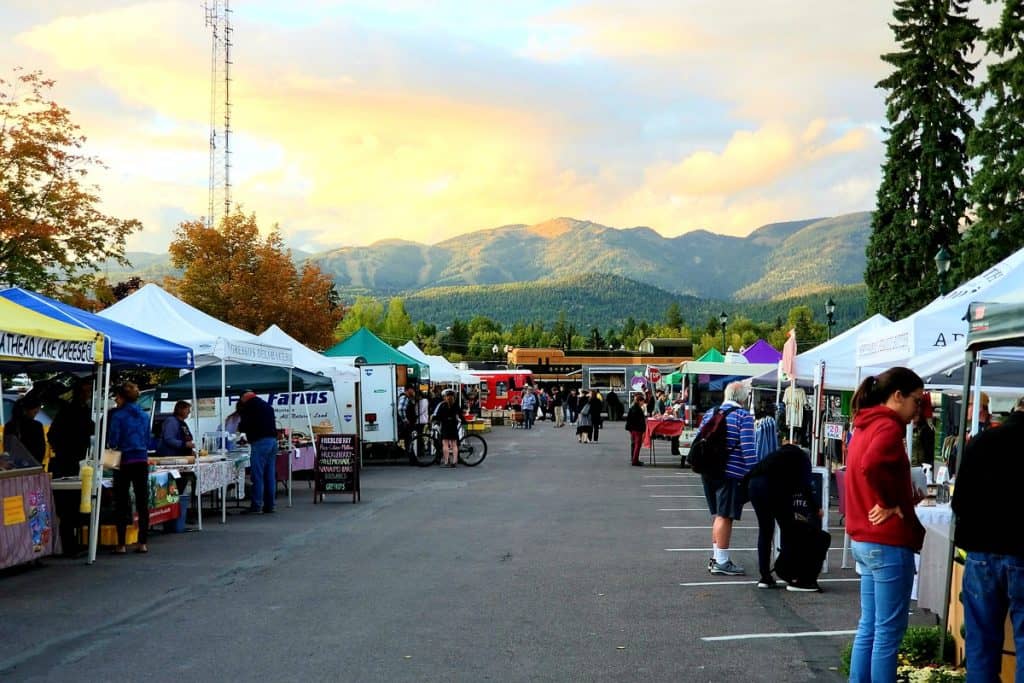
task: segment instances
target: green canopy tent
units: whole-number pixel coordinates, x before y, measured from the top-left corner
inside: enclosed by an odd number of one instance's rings
[[[231,365],[225,367],[225,387],[229,396],[237,396],[248,389],[259,393],[266,393],[288,391],[288,381],[289,369],[275,366]],[[195,370],[195,389],[197,397],[217,397],[221,395],[221,368],[217,366],[206,366]],[[297,369],[292,369],[292,391],[333,390],[333,383],[331,378]],[[187,373],[157,388],[156,393],[160,400],[171,400],[188,399],[192,397],[192,373]]]
[[[694,362],[708,362],[721,363],[725,362],[725,358],[716,348],[711,348]]]
[[[390,364],[405,367],[407,376],[416,381],[424,381],[429,380],[429,367],[419,361],[392,347],[367,329],[363,327],[344,340],[324,352],[324,355],[331,357],[360,357],[365,358],[365,364]]]

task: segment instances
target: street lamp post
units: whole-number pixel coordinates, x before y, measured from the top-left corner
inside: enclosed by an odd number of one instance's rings
[[[723,355],[726,351],[726,329],[728,321],[729,316],[723,311],[719,316],[719,320],[722,331],[723,343]]]
[[[947,293],[946,281],[948,273],[951,267],[952,259],[950,254],[945,246],[941,246],[934,258],[935,263],[939,279],[939,287],[941,296]]]
[[[827,319],[827,339],[831,339],[832,329],[835,324],[835,320],[834,316],[836,305],[831,296],[830,296],[827,301],[825,306]]]
[[[499,348],[498,344],[494,343],[491,348],[492,354],[492,359],[495,360],[497,359]]]

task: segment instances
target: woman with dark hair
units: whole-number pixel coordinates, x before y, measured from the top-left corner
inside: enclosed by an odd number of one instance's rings
[[[15,401],[11,417],[4,427],[4,438],[17,438],[21,444],[41,466],[44,461],[46,450],[46,442],[42,424],[35,419],[41,408],[41,403],[36,397],[24,396]]]
[[[148,553],[149,497],[148,487],[149,479],[148,463],[149,419],[136,403],[140,393],[135,383],[127,382],[115,389],[115,400],[117,407],[110,413],[107,440],[107,447],[121,451],[120,467],[114,471],[113,488],[117,521],[117,545],[113,553],[123,555],[126,551],[126,530],[132,519],[130,488],[134,490],[136,511],[138,518],[138,545],[135,552]]]
[[[855,393],[852,402],[854,430],[849,449],[846,477],[846,530],[852,540],[852,551],[861,579],[861,614],[851,656],[850,681],[876,683],[896,680],[897,651],[908,624],[909,603],[915,571],[914,555],[923,546],[924,530],[915,513],[916,500],[911,482],[909,461],[904,441],[906,427],[916,416],[923,397],[923,380],[908,368],[895,367],[877,376],[865,379]]]
[[[189,456],[194,453],[194,439],[186,421],[191,411],[191,405],[187,401],[179,400],[174,407],[173,415],[164,420],[161,430],[161,435],[155,454],[162,457]]]

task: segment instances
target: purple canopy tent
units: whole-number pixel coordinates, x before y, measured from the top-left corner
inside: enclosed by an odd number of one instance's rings
[[[755,363],[776,364],[781,360],[782,354],[763,339],[758,339],[755,343],[741,353],[750,363]]]

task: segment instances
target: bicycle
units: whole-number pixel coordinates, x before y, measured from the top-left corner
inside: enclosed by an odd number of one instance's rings
[[[459,428],[458,455],[458,461],[465,466],[474,467],[483,462],[487,454],[487,443],[482,437],[476,434],[466,433],[464,428],[461,424]],[[426,467],[439,463],[443,452],[439,428],[435,425],[431,429],[429,437],[423,441],[415,454],[416,465]]]

